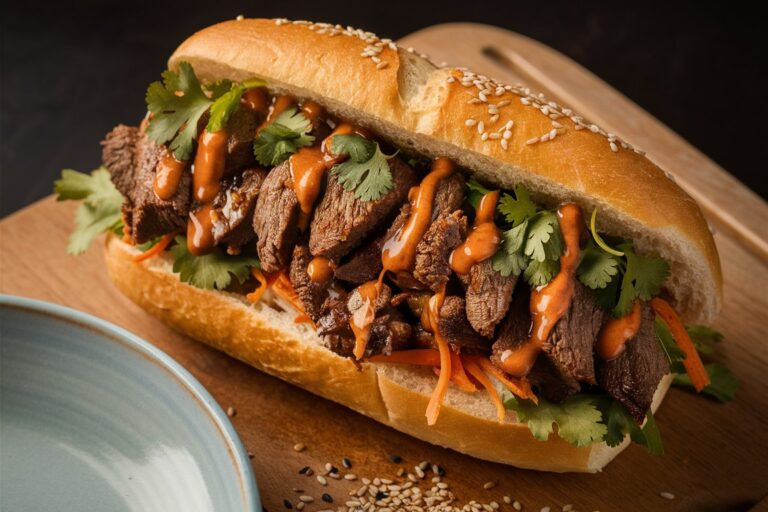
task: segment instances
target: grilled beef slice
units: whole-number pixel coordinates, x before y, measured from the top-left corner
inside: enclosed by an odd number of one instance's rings
[[[230,117],[227,123],[228,138],[227,141],[227,154],[224,172],[224,176],[228,176],[243,168],[255,164],[255,157],[253,149],[253,144],[256,137],[256,132],[261,120],[260,115],[247,108],[239,108]]]
[[[335,261],[339,260],[364,240],[367,235],[384,226],[392,217],[397,208],[407,199],[408,191],[416,181],[416,175],[408,165],[395,157],[388,161],[393,176],[394,186],[384,197],[375,201],[363,201],[357,198],[353,191],[345,190],[335,175],[329,175],[325,194],[316,209],[311,225],[309,245],[312,254],[316,256],[320,255]]]
[[[648,303],[643,303],[640,328],[636,336],[627,342],[623,353],[611,361],[598,361],[598,380],[600,385],[611,396],[624,405],[635,419],[640,422],[651,405],[654,393],[662,377],[669,372],[669,366],[665,356],[655,337],[654,314]]]
[[[135,159],[136,145],[140,135],[138,128],[120,124],[115,127],[105,138],[101,143],[102,147],[102,163],[109,170],[112,182],[121,194],[127,197],[133,189],[136,175],[135,170]]]
[[[242,173],[227,179],[222,183],[222,189],[213,201],[211,216],[214,239],[216,244],[225,243],[235,247],[239,247],[247,243],[254,237],[253,224],[253,217],[256,203],[262,183],[267,175],[266,171],[261,168],[252,168],[246,170]]]
[[[447,282],[452,272],[450,267],[449,258],[453,249],[461,243],[466,235],[467,225],[466,218],[461,210],[457,210],[450,214],[441,214],[430,226],[416,248],[415,262],[413,276],[432,290],[436,291]]]
[[[435,219],[441,216],[449,214],[461,208],[464,201],[465,193],[465,181],[462,175],[457,172],[445,179],[441,180],[437,188],[434,199],[432,219]]]
[[[529,338],[531,325],[530,304],[530,294],[527,286],[523,285],[516,289],[507,315],[499,326],[499,334],[493,345],[491,360],[500,366],[502,353],[508,349],[513,350]],[[554,402],[560,402],[580,390],[580,384],[573,379],[568,379],[563,376],[544,353],[540,353],[528,375],[529,380],[547,400]]]
[[[293,254],[290,265],[289,278],[301,301],[308,316],[316,323],[320,318],[322,305],[328,297],[328,291],[331,281],[324,283],[317,283],[312,281],[307,273],[307,269],[312,257],[306,244],[297,244],[293,250]]]
[[[518,277],[513,275],[505,277],[493,269],[492,259],[488,259],[472,266],[470,270],[466,292],[466,312],[469,322],[476,331],[487,338],[493,338],[496,327],[506,314],[512,301],[512,296]]]
[[[120,125],[108,134],[103,144],[103,162],[114,174],[113,181],[118,189],[125,195],[126,201],[123,206],[123,211],[133,243],[144,243],[154,238],[186,227],[191,197],[191,175],[188,171],[183,173],[175,196],[168,201],[159,199],[154,192],[153,185],[157,165],[168,150],[164,147],[156,144],[144,134],[132,132],[130,128]],[[135,143],[131,151],[129,143],[135,136]]]
[[[576,280],[573,298],[569,309],[557,323],[542,348],[544,352],[561,375],[564,380],[592,384],[596,383],[594,367],[594,346],[605,316],[603,310],[596,304],[592,292]]]
[[[462,348],[474,351],[480,351],[487,352],[490,348],[490,341],[481,336],[472,328],[467,319],[464,299],[457,296],[446,296],[440,310],[438,325],[440,333],[451,346],[455,349]]]
[[[381,254],[386,241],[396,234],[399,229],[404,225],[408,217],[409,208],[407,202],[389,228],[367,244],[353,251],[346,260],[341,263],[335,270],[334,274],[335,278],[355,284],[361,284],[377,278],[383,267],[381,259]]]
[[[345,357],[352,357],[355,343],[353,332],[349,324],[350,316],[364,304],[357,288],[344,297],[336,297],[327,299],[323,305],[321,315],[317,323],[317,333],[323,335],[329,348],[336,353]],[[391,289],[386,285],[382,285],[382,289],[375,307],[376,317],[371,326],[369,339],[365,355],[369,356],[382,353],[386,354],[405,348],[410,340],[413,328],[396,309],[389,306],[392,295]]]
[[[298,220],[300,210],[297,197],[293,188],[289,162],[285,161],[272,169],[264,180],[256,204],[256,208],[253,219],[253,227],[257,237],[257,249],[263,270],[270,272],[278,271],[289,264],[291,254],[298,237]]]

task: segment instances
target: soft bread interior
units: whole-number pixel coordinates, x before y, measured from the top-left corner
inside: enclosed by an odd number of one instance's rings
[[[519,423],[511,410],[503,424],[498,422],[493,404],[485,393],[466,393],[450,385],[437,425],[429,427],[426,422],[425,410],[436,380],[431,370],[403,365],[363,363],[359,368],[351,361],[328,350],[309,324],[295,323],[296,310],[273,294],[267,292],[260,303],[250,304],[243,295],[196,288],[181,282],[173,272],[170,254],[161,254],[138,264],[132,260],[139,251],[110,234],[106,243],[106,262],[111,278],[122,292],[144,309],[178,331],[212,346],[263,371],[341,404],[420,439],[483,459],[539,470],[591,472],[599,471],[629,443],[613,448],[601,443],[578,449],[553,434],[547,443],[535,440],[526,425]],[[668,376],[658,386],[652,408],[655,412],[672,381]]]

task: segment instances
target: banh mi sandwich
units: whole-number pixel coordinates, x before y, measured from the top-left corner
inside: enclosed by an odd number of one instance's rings
[[[66,170],[56,186],[60,199],[83,199],[69,251],[83,251],[95,235],[106,230],[106,263],[116,286],[141,307],[174,328],[269,373],[421,439],[487,460],[550,471],[598,471],[633,439],[656,454],[662,449],[653,414],[674,378],[692,388],[726,396],[732,389],[711,380],[695,346],[718,337],[711,329],[682,323],[711,321],[721,306],[721,269],[713,240],[698,204],[637,149],[562,106],[520,86],[508,86],[465,69],[436,66],[425,57],[361,30],[300,21],[240,19],[214,25],[191,36],[171,56],[168,69],[146,92],[148,114],[139,126],[118,125],[103,140],[103,167],[89,176]]]

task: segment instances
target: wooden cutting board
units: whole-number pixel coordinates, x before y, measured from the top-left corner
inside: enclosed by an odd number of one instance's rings
[[[600,474],[546,474],[484,462],[415,440],[346,409],[277,380],[176,333],[144,313],[115,289],[105,271],[100,244],[77,258],[65,254],[66,239],[72,227],[73,205],[46,198],[0,221],[0,291],[59,303],[97,315],[132,331],[169,353],[204,384],[223,408],[235,407],[233,422],[248,450],[254,454],[253,463],[265,507],[273,512],[283,509],[283,499],[298,503],[297,487],[316,499],[304,510],[311,511],[343,505],[349,492],[361,483],[333,480],[324,488],[312,477],[300,476],[297,471],[307,464],[318,472],[328,461],[341,469],[341,457],[348,456],[358,477],[393,477],[401,466],[410,472],[422,459],[438,463],[447,471],[446,479],[459,501],[500,502],[503,510],[513,510],[501,500],[505,494],[518,499],[527,511],[573,504],[577,510],[747,510],[768,495],[768,327],[768,265],[766,255],[768,208],[757,196],[626,98],[565,57],[524,37],[490,27],[464,24],[435,26],[407,37],[401,42],[452,64],[465,65],[508,81],[525,81],[644,149],[675,176],[700,201],[711,223],[719,228],[716,239],[722,259],[725,282],[725,306],[715,326],[725,334],[724,358],[743,383],[735,402],[725,405],[673,389],[657,415],[667,453],[662,459],[650,456],[642,448],[631,446]],[[319,500],[324,491],[335,499],[333,506]],[[404,458],[400,465],[389,461],[390,454]],[[662,499],[660,492],[673,492],[675,500]],[[499,485],[486,491],[482,484],[496,481]],[[300,442],[308,448],[298,453],[292,448]]]

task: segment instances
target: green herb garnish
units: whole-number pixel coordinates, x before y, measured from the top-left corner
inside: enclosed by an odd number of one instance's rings
[[[331,143],[332,151],[338,155],[345,155],[349,157],[346,161],[335,166],[331,169],[331,173],[337,175],[340,184],[348,191],[354,191],[356,197],[364,201],[378,200],[385,196],[395,186],[388,160],[396,155],[384,155],[377,143],[355,134],[351,135],[337,135],[333,137]]]
[[[108,170],[103,166],[87,174],[68,169],[63,170],[60,179],[55,182],[54,189],[57,195],[57,201],[74,200],[82,201],[75,214],[76,228],[70,236],[67,252],[74,255],[82,253],[88,248],[95,237],[102,233],[110,231],[121,231],[122,227],[121,212],[123,197],[113,184]]]
[[[299,111],[294,106],[280,113],[274,121],[260,131],[258,136],[254,143],[254,153],[260,164],[267,166],[273,166],[282,162],[302,147],[311,145],[314,141],[315,137],[309,134],[312,128],[310,121]]]
[[[260,261],[254,257],[228,255],[218,248],[214,248],[209,254],[198,256],[193,255],[188,250],[185,236],[176,236],[175,244],[170,250],[174,259],[173,272],[179,274],[180,280],[198,288],[223,290],[230,285],[233,276],[242,284],[249,276],[250,267],[260,268]]]

